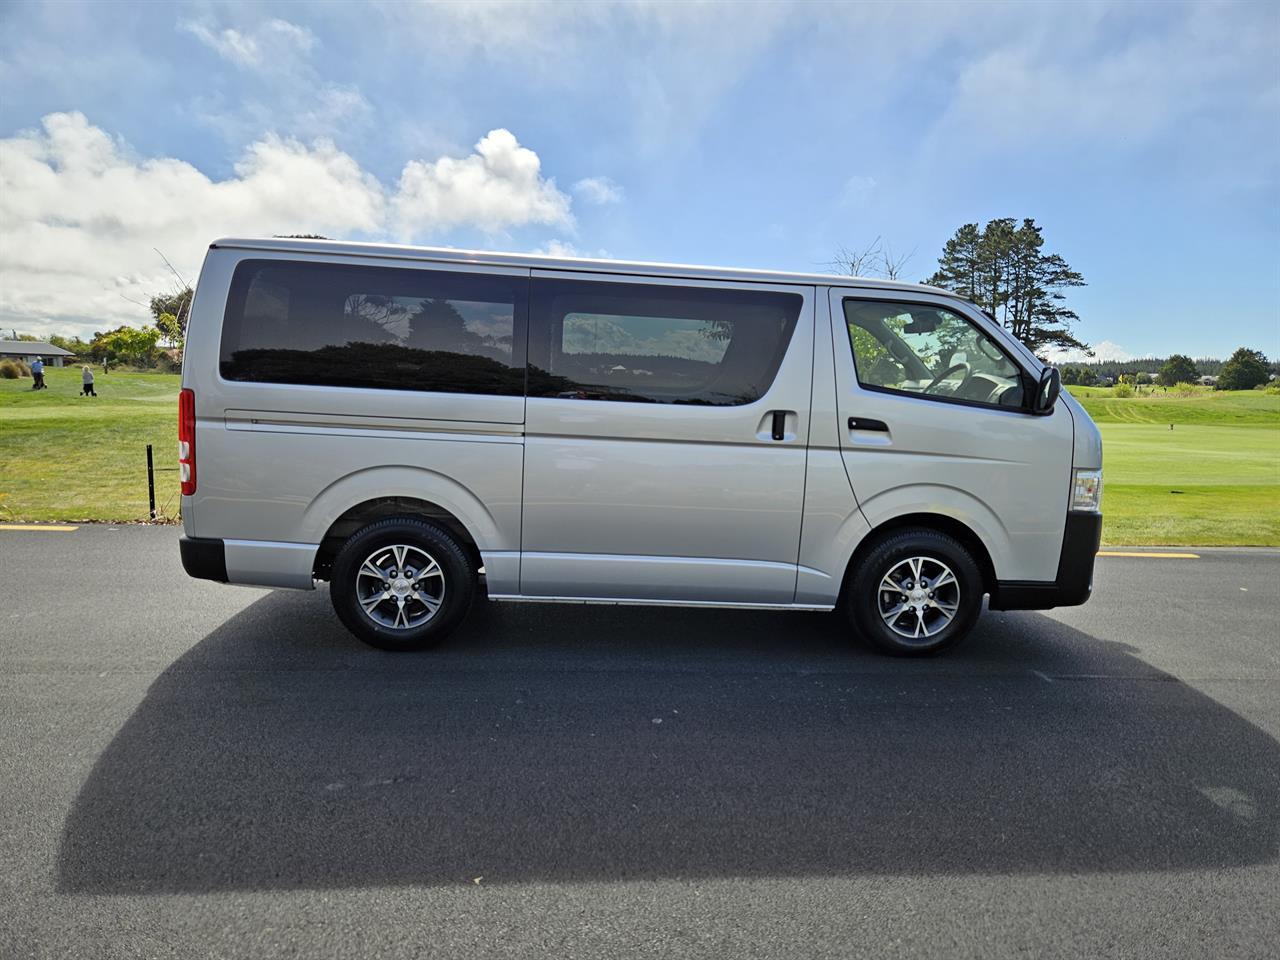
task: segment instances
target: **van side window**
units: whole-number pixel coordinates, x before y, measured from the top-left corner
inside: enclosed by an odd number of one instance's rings
[[[858,381],[864,387],[931,398],[1017,408],[1023,405],[1024,390],[1021,370],[992,338],[961,315],[931,305],[869,300],[845,299],[844,310]]]
[[[780,292],[566,280],[534,279],[530,315],[529,396],[597,400],[725,406],[750,403],[764,395],[773,382],[795,328],[803,300],[799,295]]]
[[[220,371],[225,380],[498,395],[522,395],[524,386],[524,332],[528,279],[521,277],[478,275],[453,272],[272,260],[250,260],[239,263],[234,274],[222,332]]]

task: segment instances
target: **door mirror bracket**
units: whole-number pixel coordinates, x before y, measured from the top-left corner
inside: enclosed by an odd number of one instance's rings
[[[1042,372],[1035,392],[1031,399],[1030,411],[1038,415],[1046,415],[1051,413],[1061,390],[1061,377],[1059,372],[1055,367],[1047,366]]]

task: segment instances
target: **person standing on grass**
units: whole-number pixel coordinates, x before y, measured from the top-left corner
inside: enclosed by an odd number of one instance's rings
[[[82,395],[96,397],[97,395],[94,386],[94,375],[91,369],[87,364],[82,367]]]
[[[45,389],[44,376],[44,365],[40,357],[36,357],[32,362],[30,367],[34,381],[32,389],[37,390]]]

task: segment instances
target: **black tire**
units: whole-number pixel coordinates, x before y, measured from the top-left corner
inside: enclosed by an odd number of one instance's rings
[[[477,573],[471,561],[450,532],[431,522],[412,517],[395,517],[376,521],[353,534],[342,547],[333,562],[330,589],[332,603],[339,618],[356,637],[373,646],[389,651],[410,651],[431,648],[445,639],[465,616],[474,596]],[[381,552],[394,563],[395,547],[407,547],[405,568],[416,574],[430,567],[420,559],[423,554],[439,566],[439,577],[433,571],[429,581],[413,582],[404,570],[396,570],[397,578],[385,581],[393,586],[408,581],[400,590],[408,590],[420,585],[421,592],[401,598],[393,594],[366,613],[360,598],[374,603],[376,579],[360,572],[366,560]],[[407,622],[414,617],[426,617],[422,622],[409,626],[382,623],[393,616]],[[434,600],[437,594],[443,599],[432,614],[424,596]]]
[[[844,600],[845,611],[856,632],[869,641],[878,651],[895,656],[928,656],[954,646],[969,634],[981,611],[984,588],[981,572],[969,551],[954,538],[927,528],[908,528],[890,532],[865,555],[851,575]],[[883,614],[900,608],[904,611],[891,620],[904,631],[937,629],[935,633],[911,638],[894,631]],[[924,584],[901,578],[904,562],[908,573],[916,557],[925,561],[921,566]],[[886,577],[894,573],[896,582],[911,583],[911,590],[900,589],[896,595],[880,589]],[[944,565],[957,581],[953,590],[938,565]],[[956,609],[949,623],[940,604],[950,606],[953,600]],[[934,583],[943,582],[935,597],[928,589],[930,577]]]

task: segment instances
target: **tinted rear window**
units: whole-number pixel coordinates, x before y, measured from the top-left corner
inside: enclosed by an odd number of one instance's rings
[[[763,396],[772,384],[793,333],[803,301],[799,295],[782,292],[540,279],[533,282],[530,327],[529,395],[578,399],[705,405],[735,405],[749,403]]]
[[[499,395],[522,395],[524,387],[524,338],[528,278],[422,270],[249,259],[236,267],[223,325],[220,370],[226,380]]]

